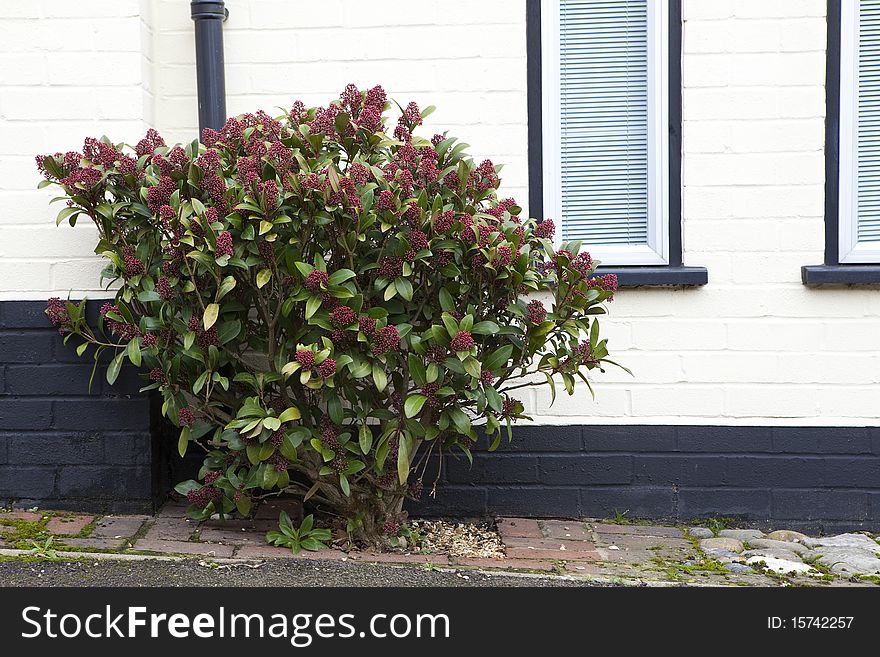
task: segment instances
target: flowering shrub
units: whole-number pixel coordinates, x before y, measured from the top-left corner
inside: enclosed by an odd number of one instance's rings
[[[568,393],[609,355],[595,319],[618,286],[613,276],[594,276],[595,264],[576,242],[553,249],[554,222],[523,220],[513,199],[497,199],[498,169],[489,159],[475,165],[456,139],[437,134],[428,140],[413,134],[430,110],[409,103],[393,128],[386,124],[387,97],[380,86],[362,93],[351,85],[328,107],[306,108],[300,101],[278,120],[260,112],[229,119],[220,131],[204,130],[203,143],[169,147],[153,129],[133,148],[87,138],[82,151],[37,157],[44,184],[61,186],[67,206],[58,213],[57,223],[86,217],[99,228],[97,252],[108,260],[102,278],[121,284],[115,300],[103,306],[97,332],[86,324],[83,305],[52,298],[46,314],[65,336],[81,339],[77,353],[112,354],[106,377],[112,384],[125,360],[146,371],[147,387],[162,394],[164,414],[180,428],[179,453],[195,444],[206,452],[199,479],[177,486],[190,499],[192,517],[250,511],[254,500],[291,491],[346,520],[350,535],[375,544],[403,525],[403,498],[420,496],[430,459],[455,449],[469,457],[481,423],[493,450],[525,409],[508,392],[525,385],[562,383]],[[538,292],[548,292],[552,302],[523,298]]]

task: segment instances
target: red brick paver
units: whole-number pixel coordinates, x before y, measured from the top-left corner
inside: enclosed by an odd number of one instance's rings
[[[544,534],[549,538],[575,540],[592,540],[592,532],[588,530],[584,523],[574,520],[563,521],[557,520],[542,520]]]
[[[199,530],[199,540],[213,543],[217,543],[233,545],[242,545],[265,544],[265,532],[235,530],[235,529],[205,528]]]
[[[4,513],[0,513],[0,520],[22,520],[28,522],[35,522],[42,519],[42,514],[34,512],[17,510]]]
[[[517,547],[511,547],[506,550],[507,557],[521,559],[548,559],[567,560],[590,561],[597,561],[600,559],[598,551],[592,550],[566,550],[539,548]]]
[[[550,538],[538,539],[513,537],[504,540],[504,544],[508,549],[513,548],[527,548],[551,550],[566,551],[591,551],[596,548],[591,542],[583,541],[574,541],[566,539],[554,539]]]
[[[620,525],[610,524],[594,523],[590,526],[596,531],[603,534],[615,534],[682,538],[683,534],[680,529],[673,527],[653,526],[631,525]]]
[[[502,538],[513,537],[540,538],[544,536],[537,521],[532,519],[516,518],[499,518],[496,524],[496,528]]]
[[[88,525],[94,521],[94,516],[79,516],[65,517],[61,516],[51,518],[46,525],[46,530],[52,534],[66,536],[73,536],[77,535]]]
[[[197,523],[182,517],[165,517],[159,516],[154,522],[147,532],[145,538],[155,540],[185,541],[190,538],[197,528]]]
[[[133,516],[106,516],[97,521],[95,527],[90,536],[97,538],[122,538],[134,536],[149,518],[149,516],[141,515],[135,515]]]
[[[124,543],[124,539],[108,538],[93,538],[61,538],[59,542],[64,545],[79,548],[88,548],[98,550],[106,550],[115,551],[128,546]]]

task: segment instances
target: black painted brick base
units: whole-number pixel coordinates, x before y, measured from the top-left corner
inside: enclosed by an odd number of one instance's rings
[[[89,393],[89,383],[93,362],[90,354],[80,358],[75,353],[76,343],[65,344],[44,315],[45,302],[0,302],[0,505],[31,506],[58,509],[125,512],[152,512],[162,492],[159,480],[160,451],[155,441],[150,399],[137,391],[143,384],[132,368],[124,368],[114,387],[106,384],[104,367],[99,366]],[[98,303],[90,303],[88,308],[93,316]]]
[[[464,457],[446,456],[435,501],[427,495],[410,510],[423,515],[495,516],[499,515],[605,517],[624,512],[630,517],[684,521],[721,515],[757,525],[823,531],[880,528],[880,428],[817,427],[618,426],[522,426],[515,428],[513,442],[492,453],[476,447],[472,470]],[[426,483],[435,476],[429,467]]]
[[[770,526],[829,531],[860,528],[880,529],[880,428],[812,427],[618,426],[520,426],[515,429],[513,442],[490,454],[478,446],[471,469],[464,457],[446,457],[435,500],[426,497],[411,510],[424,515],[485,516],[507,515],[608,517],[623,511],[629,516],[683,521],[708,516],[723,516]],[[138,393],[141,381],[128,366],[112,388],[105,383],[103,367],[96,374],[92,395],[87,392],[92,360],[78,358],[47,323],[41,302],[0,302],[0,504],[79,510],[128,512],[151,511],[172,486],[198,467],[197,460],[169,457],[177,442],[157,411],[158,400]],[[429,467],[426,490],[434,477]],[[94,316],[98,303],[89,307]]]

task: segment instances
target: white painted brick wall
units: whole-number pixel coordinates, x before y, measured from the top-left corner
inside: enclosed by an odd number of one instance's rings
[[[524,393],[526,408],[541,422],[776,424],[877,424],[880,419],[880,291],[860,289],[809,290],[800,284],[799,266],[823,261],[825,0],[683,0],[683,135],[683,235],[685,264],[708,266],[711,284],[698,290],[623,290],[612,305],[603,328],[615,357],[634,371],[634,378],[618,371],[597,376],[597,401],[584,391],[571,399],[562,392],[551,409],[546,389]],[[196,132],[194,51],[188,5],[178,0],[54,3],[50,20],[47,2],[0,1],[0,198],[9,209],[0,246],[0,295],[4,298],[43,298],[50,290],[87,289],[95,279],[87,230],[54,230],[43,196],[34,191],[33,151],[78,145],[84,133],[103,132],[131,140],[141,133],[141,119],[159,128],[169,141],[191,139]],[[505,190],[527,208],[525,0],[448,1],[441,3],[406,3],[401,1],[292,3],[286,0],[227,0],[231,15],[225,27],[229,113],[288,105],[295,99],[324,104],[352,80],[361,87],[381,82],[395,99],[439,106],[425,130],[449,130],[472,144],[471,153],[505,163]],[[71,20],[56,19],[62,10]]]
[[[0,0],[0,204],[4,209],[0,233],[0,299],[43,299],[53,294],[105,296],[99,288],[100,261],[93,254],[95,232],[83,221],[74,231],[67,227],[56,228],[52,219],[59,206],[48,206],[53,190],[35,190],[40,179],[33,162],[37,153],[79,149],[85,136],[106,134],[119,141],[136,139],[144,130],[139,0],[79,0],[69,3],[41,0]]]

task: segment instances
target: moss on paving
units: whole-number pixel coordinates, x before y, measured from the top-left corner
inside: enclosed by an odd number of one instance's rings
[[[51,535],[46,529],[46,525],[51,516],[47,514],[37,521],[29,521],[22,519],[0,518],[0,524],[14,529],[6,532],[2,535],[5,541],[17,549],[29,549],[33,548],[33,542],[45,542]]]

